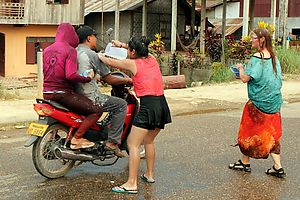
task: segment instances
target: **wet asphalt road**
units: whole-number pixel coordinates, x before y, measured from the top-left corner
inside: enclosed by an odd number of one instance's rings
[[[139,181],[139,195],[131,195],[115,194],[110,191],[112,187],[125,181],[128,174],[128,162],[127,158],[120,159],[114,166],[106,167],[97,167],[87,162],[72,170],[66,177],[49,181],[43,177],[35,170],[31,160],[31,148],[24,148],[23,144],[27,137],[24,129],[0,132],[0,199],[20,199],[24,200],[35,199],[109,199],[221,199],[231,199],[242,200],[246,199],[257,200],[300,200],[300,161],[300,134],[300,102],[283,106],[282,114],[283,118],[282,157],[282,163],[288,176],[283,180],[265,175],[264,171],[273,165],[271,159],[263,160],[252,160],[251,166],[252,170],[251,174],[246,174],[242,172],[229,170],[228,164],[239,159],[239,149],[229,146],[235,143],[236,134],[242,110],[205,114],[173,117],[173,122],[159,136],[156,141],[157,152],[156,177],[156,184],[146,184]],[[141,161],[140,174],[145,170],[145,160]]]

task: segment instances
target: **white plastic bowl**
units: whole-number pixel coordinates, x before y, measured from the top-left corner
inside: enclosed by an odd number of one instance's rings
[[[121,60],[123,60],[127,58],[127,49],[116,47],[112,46],[112,43],[108,43],[107,47],[106,45],[105,53],[104,53],[106,56]]]

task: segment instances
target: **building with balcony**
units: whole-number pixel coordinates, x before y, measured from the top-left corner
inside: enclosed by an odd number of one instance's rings
[[[84,23],[84,0],[0,0],[0,76],[13,76],[15,77],[28,76],[37,72],[36,57],[37,52],[54,42],[57,26],[62,22],[68,22],[74,25],[79,25]]]

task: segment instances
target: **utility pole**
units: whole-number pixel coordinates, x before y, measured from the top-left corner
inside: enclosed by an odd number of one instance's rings
[[[176,42],[177,26],[177,0],[172,0],[172,20],[171,37],[171,50],[172,54],[174,54],[176,50]]]
[[[119,40],[119,38],[120,26],[119,28],[120,22],[119,24],[120,19],[119,4],[120,6],[119,2],[120,4],[119,0],[115,0],[116,3],[115,8],[115,38],[113,39],[118,40]]]
[[[104,47],[104,2],[103,1],[105,0],[102,0],[101,5],[102,10],[101,15],[101,38],[102,44]]]
[[[38,51],[37,54],[37,91],[38,89],[37,96],[39,98],[43,98],[43,53],[42,51]]]
[[[143,36],[147,36],[147,0],[144,0],[143,4],[143,8],[142,21],[143,19],[142,24],[142,34]]]

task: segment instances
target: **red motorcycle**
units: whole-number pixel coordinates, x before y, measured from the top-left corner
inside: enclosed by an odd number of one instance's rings
[[[92,125],[84,137],[89,140],[95,143],[95,146],[91,148],[85,149],[74,150],[70,148],[70,140],[78,128],[84,117],[73,112],[61,105],[53,101],[40,99],[36,99],[37,104],[34,104],[34,109],[39,116],[38,123],[31,123],[27,131],[30,137],[24,146],[29,148],[33,143],[32,156],[33,162],[36,169],[39,173],[45,177],[52,179],[64,176],[74,165],[78,166],[84,162],[91,162],[96,165],[101,166],[107,166],[115,164],[118,161],[119,157],[115,156],[113,152],[105,149],[104,141],[108,139],[107,134],[111,123],[109,114],[102,120]],[[111,95],[119,97],[127,101],[127,112],[122,135],[120,149],[128,152],[127,145],[127,138],[130,132],[134,117],[138,110],[139,104],[136,98],[126,86],[122,85],[112,86]],[[120,72],[114,72],[112,75],[122,77],[127,76]]]

